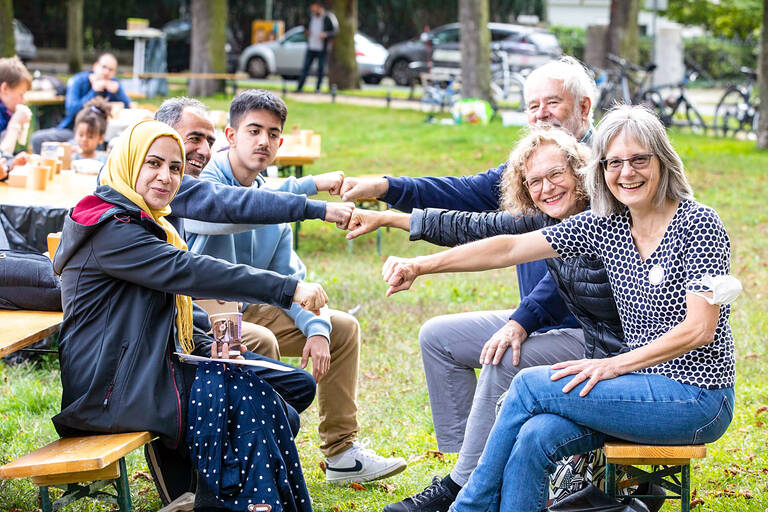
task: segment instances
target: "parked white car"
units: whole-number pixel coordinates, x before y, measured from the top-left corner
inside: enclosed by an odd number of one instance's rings
[[[288,78],[295,78],[301,75],[307,44],[303,26],[298,26],[291,29],[279,40],[251,45],[244,49],[239,58],[239,69],[248,73],[252,78],[263,78],[271,74],[276,74]],[[359,76],[367,83],[379,83],[385,74],[384,64],[388,55],[387,50],[367,36],[358,32],[355,36],[355,48]],[[311,69],[311,74],[316,73],[316,60]]]

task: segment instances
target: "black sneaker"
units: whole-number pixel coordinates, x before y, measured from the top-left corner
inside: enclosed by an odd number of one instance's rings
[[[434,476],[431,484],[422,491],[413,496],[396,503],[391,504],[384,508],[382,512],[448,512],[450,505],[454,502],[456,495],[442,482],[441,478]]]

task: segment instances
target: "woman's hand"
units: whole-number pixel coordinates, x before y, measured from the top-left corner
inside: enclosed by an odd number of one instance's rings
[[[498,365],[502,358],[507,348],[511,348],[513,353],[513,365],[518,366],[520,359],[521,344],[527,339],[528,333],[517,321],[510,320],[500,329],[485,343],[480,356],[479,362],[485,365],[489,364]]]
[[[409,289],[416,278],[419,274],[416,268],[415,259],[400,258],[389,256],[382,269],[382,277],[390,286],[386,293],[387,297],[397,292]]]
[[[553,365],[552,369],[558,371],[552,375],[551,380],[555,381],[560,379],[569,375],[576,375],[562,389],[563,393],[567,393],[586,380],[589,379],[584,387],[578,395],[582,397],[586,396],[597,383],[602,380],[607,380],[617,377],[622,374],[617,368],[615,357],[610,357],[601,359],[585,359],[560,362]]]
[[[319,310],[328,303],[328,297],[321,285],[315,283],[311,283],[300,281],[297,286],[293,296],[293,302],[299,304],[302,308],[319,314]]]
[[[243,344],[239,344],[239,350],[241,355],[235,356],[230,355],[229,350],[229,343],[222,343],[215,341],[211,344],[211,359],[245,359],[242,355],[246,350],[246,348]]]

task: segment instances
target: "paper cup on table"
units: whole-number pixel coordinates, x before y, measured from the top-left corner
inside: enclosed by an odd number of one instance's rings
[[[213,338],[219,343],[229,343],[229,356],[237,356],[241,355],[240,350],[240,346],[242,338],[241,331],[242,313],[219,313],[210,316]]]
[[[35,165],[30,167],[27,177],[26,185],[29,190],[45,190],[47,183],[50,170],[49,166]]]

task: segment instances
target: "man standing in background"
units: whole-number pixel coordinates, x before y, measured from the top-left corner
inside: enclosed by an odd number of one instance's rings
[[[322,2],[316,1],[310,5],[311,16],[307,24],[305,24],[305,33],[307,36],[307,50],[305,56],[302,72],[297,87],[297,92],[301,92],[313,61],[318,59],[317,70],[317,78],[316,91],[320,91],[321,83],[323,78],[328,51],[332,39],[338,32],[338,21],[333,13],[326,11]]]

